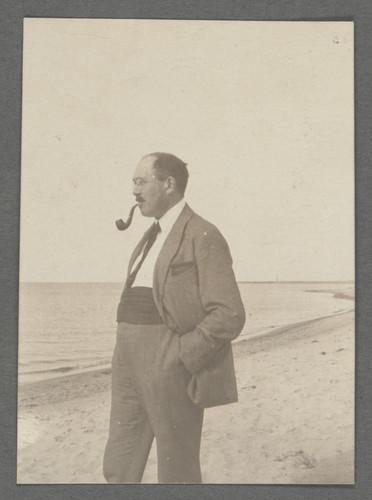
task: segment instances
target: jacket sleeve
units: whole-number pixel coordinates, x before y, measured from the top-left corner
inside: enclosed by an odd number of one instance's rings
[[[180,356],[181,360],[190,373],[195,373],[225,344],[236,338],[243,328],[245,321],[245,312],[232,267],[232,261],[228,245],[219,231],[214,226],[202,231],[195,240],[195,259],[198,273],[200,297],[206,314],[204,318],[193,330],[186,333],[180,337]]]

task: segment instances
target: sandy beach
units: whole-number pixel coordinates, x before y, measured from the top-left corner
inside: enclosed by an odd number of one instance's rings
[[[201,457],[203,479],[204,483],[315,484],[351,484],[354,480],[354,312],[348,312],[288,326],[235,344],[234,348],[239,394],[239,403],[205,410]],[[102,456],[107,437],[109,419],[111,370],[105,369],[20,385],[18,396],[18,483],[105,483],[102,473]],[[149,483],[157,483],[155,445],[151,451],[143,481]]]

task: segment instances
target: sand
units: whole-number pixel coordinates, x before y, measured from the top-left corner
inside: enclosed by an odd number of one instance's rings
[[[354,313],[348,312],[283,328],[234,344],[234,350],[239,392],[239,403],[206,410],[203,431],[201,458],[204,483],[313,484],[351,484],[354,480]],[[50,380],[21,385],[19,389],[18,460],[18,483],[105,483],[102,473],[102,458],[108,431],[110,403],[110,368]],[[157,483],[155,445],[153,446],[142,482]]]

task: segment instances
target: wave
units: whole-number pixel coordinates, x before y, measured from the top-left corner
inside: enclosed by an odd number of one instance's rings
[[[74,371],[84,370],[88,368],[97,368],[101,366],[106,365],[111,362],[111,359],[107,358],[102,360],[98,360],[90,363],[79,363],[72,365],[63,366],[55,368],[50,368],[38,370],[31,370],[23,371],[20,375],[24,376],[31,375],[39,375],[43,374],[47,376],[49,374],[64,373]],[[56,361],[49,361],[49,363],[56,363]],[[58,362],[62,362],[59,359]]]

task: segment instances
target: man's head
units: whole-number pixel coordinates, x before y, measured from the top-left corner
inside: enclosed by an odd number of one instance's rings
[[[188,179],[188,172],[185,163],[174,155],[167,153],[152,153],[142,158],[136,167],[133,178],[133,193],[139,205],[142,215],[149,217],[155,217],[159,219],[174,205],[183,198]]]

